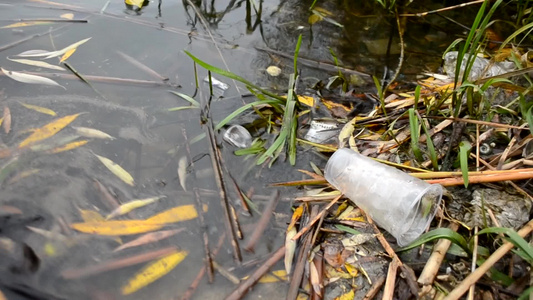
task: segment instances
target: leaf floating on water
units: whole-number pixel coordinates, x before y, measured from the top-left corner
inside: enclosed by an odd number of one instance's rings
[[[50,153],[54,154],[62,152],[71,150],[77,148],[86,144],[90,141],[87,140],[78,140],[80,141],[71,142],[65,145],[57,147],[51,150],[50,149]]]
[[[155,196],[157,197],[152,197],[150,198],[133,200],[128,202],[121,205],[110,213],[106,218],[106,220],[108,220],[117,216],[120,216],[128,213],[137,208],[140,208],[152,203],[153,203],[158,200],[167,197],[165,196]]]
[[[3,119],[2,125],[4,129],[4,131],[7,135],[10,131],[11,129],[11,115],[10,110],[8,106],[4,106],[3,114],[2,121]]]
[[[7,58],[10,60],[19,63],[33,66],[38,67],[51,69],[56,70],[65,71],[64,67],[53,65],[43,61],[39,61],[24,59],[17,59]]]
[[[79,209],[81,217],[85,223],[86,222],[105,221],[105,218],[99,213],[95,211],[91,210],[89,210]]]
[[[143,6],[144,0],[125,0],[125,4],[135,6],[139,8],[142,8]]]
[[[160,278],[172,270],[188,255],[188,251],[180,251],[164,257],[148,265],[142,270],[129,280],[129,281],[126,285],[122,287],[121,292],[124,296],[125,295],[131,294],[146,286]]]
[[[198,213],[194,205],[181,205],[183,206],[178,206],[165,211],[155,215],[145,220],[149,223],[160,224],[166,224],[189,220],[194,219],[198,217]]]
[[[31,26],[40,25],[52,24],[52,22],[40,21],[32,21],[30,22],[19,22],[1,27],[0,28],[0,29],[15,28]]]
[[[21,105],[27,108],[41,113],[46,114],[53,116],[56,116],[56,112],[52,110],[47,108],[34,105],[27,104],[20,102],[19,102]]]
[[[74,48],[69,50],[61,57],[59,62],[61,63],[65,61],[72,56],[72,55],[77,49],[78,48]]]
[[[29,169],[31,170],[26,170],[21,172],[15,176],[11,178],[7,181],[7,185],[13,184],[23,179],[39,172],[41,170],[39,169]]]
[[[81,113],[69,115],[55,120],[38,129],[34,130],[32,134],[19,144],[18,148],[22,148],[29,145],[34,144],[34,143],[48,138],[54,135],[76,119]]]
[[[272,283],[282,281],[287,281],[288,277],[288,276],[285,270],[277,270],[270,272],[273,274],[266,274],[261,277],[258,282],[261,283]],[[247,276],[243,278],[241,280],[245,280],[249,277]]]
[[[81,136],[89,138],[105,139],[114,140],[115,138],[108,134],[102,131],[96,129],[84,127],[73,127],[75,126],[71,127],[76,130],[77,133]]]
[[[72,44],[60,50],[56,51],[48,51],[42,52],[39,50],[30,50],[34,52],[27,51],[19,54],[16,56],[23,57],[43,57],[47,59],[55,57],[62,55],[66,53],[72,49],[74,49],[91,39],[92,38],[88,38],[83,40],[82,40]]]
[[[149,232],[159,229],[165,225],[163,224],[156,224],[152,222],[148,222],[144,220],[112,220],[110,221],[96,221],[80,223],[74,223],[69,226],[74,229],[81,232],[93,234],[114,236],[117,235],[130,235]]]
[[[70,13],[66,13],[59,16],[64,19],[72,20],[74,16],[74,14]]]
[[[120,179],[127,184],[131,186],[134,186],[134,180],[132,176],[125,170],[122,167],[111,160],[105,157],[94,154],[110,171]]]
[[[180,158],[178,162],[178,169],[177,171],[180,184],[184,191],[187,191],[186,186],[187,166],[187,158],[184,156]]]
[[[148,233],[136,239],[122,245],[113,250],[113,252],[117,252],[129,248],[143,245],[156,242],[170,237],[176,234],[185,230],[183,227],[178,229],[170,230],[165,230],[156,232]]]
[[[60,87],[66,90],[66,88],[51,79],[40,76],[23,73],[6,70],[2,68],[0,68],[0,69],[5,75],[14,80],[19,82],[31,84],[40,84]]]

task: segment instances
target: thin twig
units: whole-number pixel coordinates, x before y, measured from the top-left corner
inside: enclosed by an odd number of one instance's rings
[[[471,285],[478,281],[486,272],[506,254],[515,246],[511,242],[506,242],[501,246],[480,266],[472,273],[465,278],[460,284],[456,286],[454,290],[447,295],[443,300],[457,300],[469,289]],[[518,231],[518,235],[523,238],[529,234],[530,234],[533,229],[533,220],[530,220],[523,228]]]
[[[321,219],[324,214],[339,200],[343,197],[343,193],[330,202],[321,212],[317,215],[302,229],[292,238],[292,240],[296,240],[310,229],[317,221]]]
[[[136,59],[120,51],[116,52],[121,56],[127,61],[131,63],[134,66],[148,74],[162,81],[167,81],[170,79],[167,77],[165,77],[161,75],[154,70],[150,68]]]
[[[225,300],[238,300],[242,298],[247,292],[263,275],[267,273],[270,268],[275,264],[284,256],[285,252],[285,246],[282,246],[262,265],[236,288],[232,293],[225,298]]]
[[[363,299],[364,300],[370,300],[374,299],[377,294],[378,293],[385,282],[386,279],[385,276],[381,276],[378,280],[376,280],[368,291]]]
[[[253,252],[256,244],[258,242],[270,220],[272,215],[279,200],[280,194],[278,190],[274,190],[271,195],[271,197],[261,216],[261,217],[256,226],[254,231],[251,236],[247,244],[244,249],[248,251]]]
[[[9,20],[5,19],[1,19],[0,22],[45,22],[64,23],[87,23],[88,21],[89,20],[79,19],[54,19],[38,18],[30,19],[32,18],[28,19],[13,19]]]
[[[0,51],[2,51],[16,46],[25,42],[51,33],[57,31],[66,27],[68,25],[65,25],[49,30],[45,32],[26,37],[22,39],[18,40],[3,46],[0,46]]]
[[[203,239],[204,251],[205,256],[204,261],[208,276],[208,280],[210,283],[214,281],[213,268],[213,262],[209,247],[209,240],[208,235],[207,228],[204,217],[203,206],[197,185],[195,184],[193,187],[193,191],[196,202],[197,209],[199,213],[198,216],[199,221]],[[188,138],[185,128],[182,128],[182,134],[184,138],[188,161],[190,161],[191,167],[193,169],[192,176],[195,183],[197,182],[196,175],[194,167],[194,161],[191,154]]]
[[[389,265],[388,271],[382,298],[384,300],[392,300],[394,295],[394,290],[397,272],[397,270],[399,266],[399,260],[397,257],[393,257],[393,259]]]
[[[470,5],[477,4],[484,2],[484,0],[477,0],[457,5],[442,8],[425,12],[420,13],[408,14],[400,14],[400,16],[415,17],[422,17],[428,15],[428,14],[437,13],[463,7]]]

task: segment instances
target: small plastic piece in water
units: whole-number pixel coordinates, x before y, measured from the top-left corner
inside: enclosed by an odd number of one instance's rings
[[[220,81],[217,79],[213,77],[211,77],[211,81],[214,88],[217,88],[223,91],[227,90],[229,87],[229,85]],[[204,82],[209,83],[209,76],[208,76],[204,78]]]
[[[334,186],[368,214],[379,225],[397,239],[398,245],[406,246],[420,236],[426,229],[435,215],[441,201],[443,187],[437,184],[429,184],[421,180],[390,166],[380,163],[347,148],[343,148],[336,151],[328,161],[324,171],[326,180]]]
[[[237,147],[242,148],[247,148],[251,146],[252,141],[252,137],[250,133],[249,133],[247,129],[240,125],[231,125],[224,133],[223,137],[225,141]]]
[[[497,62],[493,62],[487,59],[480,57],[476,57],[470,72],[468,79],[472,82],[481,78],[485,78],[504,74],[515,70],[516,68],[514,63],[509,61]],[[443,68],[446,73],[452,80],[455,76],[455,71],[457,63],[458,51],[452,51],[445,54],[444,59],[444,63]],[[466,68],[465,67],[467,62],[470,55],[466,53],[461,64],[461,74],[459,77],[460,81]]]
[[[280,75],[281,73],[281,69],[279,67],[275,66],[269,66],[266,70],[269,75],[275,77]]]
[[[336,136],[338,132],[338,126],[336,122],[327,121],[323,121],[311,120],[310,128],[304,138],[309,141],[315,143],[325,143],[330,139]]]

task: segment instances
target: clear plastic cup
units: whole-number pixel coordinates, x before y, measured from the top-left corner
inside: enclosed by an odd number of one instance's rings
[[[373,160],[347,148],[336,150],[329,160],[325,168],[325,179],[367,213],[377,224],[395,237],[399,246],[406,246],[420,236],[429,225],[434,216],[441,201],[443,189],[440,185],[427,183],[397,169]]]

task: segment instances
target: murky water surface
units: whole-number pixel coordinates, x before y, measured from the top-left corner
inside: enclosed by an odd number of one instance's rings
[[[208,72],[198,67],[201,91],[196,92],[193,63],[184,50],[211,64],[238,74],[259,85],[282,92],[287,87],[289,75],[294,72],[291,57],[299,34],[303,35],[301,75],[300,91],[311,93],[309,87],[319,81],[327,82],[336,72],[316,68],[316,61],[333,65],[332,51],[344,67],[373,75],[393,71],[397,64],[398,48],[395,39],[388,58],[386,49],[393,19],[384,18],[369,2],[318,1],[318,6],[344,28],[325,21],[309,26],[309,1],[152,1],[138,13],[119,1],[3,1],[0,5],[0,26],[36,20],[56,20],[51,23],[0,28],[0,66],[6,70],[46,75],[64,87],[22,83],[0,75],[1,105],[4,115],[0,136],[2,143],[0,203],[0,290],[13,299],[180,299],[203,266],[203,231],[207,230],[212,250],[225,233],[224,216],[205,138],[187,148],[186,143],[203,133],[199,109],[167,110],[190,105],[168,91],[179,91],[205,104],[209,90],[202,80]],[[71,228],[70,224],[83,222],[83,212],[92,211],[106,217],[118,203],[158,196],[167,196],[118,218],[122,220],[146,219],[174,207],[199,207],[193,191],[197,187],[201,203],[207,208],[204,228],[197,218],[167,224],[162,230],[185,229],[169,238],[116,252],[112,250],[140,235],[107,236],[83,234]],[[448,25],[439,18],[411,20],[405,37],[407,46],[405,67],[401,78],[426,70],[436,71],[442,51],[455,36],[443,29]],[[270,183],[303,178],[296,170],[280,160],[272,168],[256,166],[251,158],[233,156],[234,148],[217,136],[226,165],[243,192],[251,192],[253,202],[262,210],[271,192]],[[110,270],[84,274],[90,266],[108,265],[111,261],[160,250],[172,246],[188,254],[183,261],[162,278],[130,295],[124,296],[123,288],[149,261]],[[254,254],[243,251],[243,266],[234,262],[227,238],[215,260],[240,278],[246,276],[283,243],[285,229],[290,213],[290,201],[281,201]],[[8,60],[19,53],[30,50],[57,50],[90,37],[66,62],[87,79],[90,86],[67,71],[51,70]],[[229,86],[223,97],[211,102],[211,115],[215,123],[246,102],[255,101],[253,97],[239,97],[248,91],[230,79],[214,75]],[[71,123],[52,137],[33,143],[40,146],[30,150],[19,146],[31,132],[61,117],[82,113]],[[217,273],[213,285],[202,279],[194,295],[195,299],[220,299],[236,286]],[[238,196],[226,174],[230,201],[236,208],[246,240],[260,216],[256,213],[252,218],[242,214]],[[258,284],[248,298],[284,298],[287,283],[279,282]],[[106,168],[96,155],[105,157],[118,164],[134,178],[135,184],[130,186]],[[297,167],[310,170],[309,160],[322,167],[326,159],[302,147],[299,151]],[[75,128],[81,126],[101,130],[116,139],[81,138]],[[364,76],[362,83],[352,88],[372,93],[374,89]],[[280,77],[270,77],[265,70],[272,64],[282,69]],[[282,191],[282,200],[289,200],[299,191],[288,189]],[[56,116],[37,111],[27,105],[49,108]],[[195,160],[194,168],[183,168],[192,156]],[[58,66],[59,56],[45,61]],[[63,145],[72,145],[72,150],[58,152]],[[7,109],[10,113],[11,127],[6,127]],[[67,22],[68,16],[88,22]],[[249,122],[254,118],[246,116],[238,121]],[[85,145],[68,144],[85,139]],[[155,71],[140,68],[139,63]],[[275,269],[284,269],[281,263]]]

